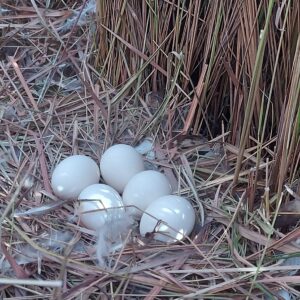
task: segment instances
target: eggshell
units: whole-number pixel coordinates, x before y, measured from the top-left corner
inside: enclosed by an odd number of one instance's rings
[[[80,218],[80,222],[86,227],[93,230],[96,230],[102,227],[106,222],[115,220],[121,218],[125,211],[123,205],[122,199],[118,192],[111,187],[105,184],[94,184],[84,189],[80,194],[78,198],[80,201],[78,212]],[[93,212],[87,213],[90,211],[95,211]],[[95,200],[93,201],[87,201],[89,200]]]
[[[142,156],[132,147],[128,145],[122,144],[116,144],[106,150],[102,156],[100,163],[100,169],[104,180],[107,184],[111,186],[119,192],[122,193],[126,185],[133,176],[138,173],[144,170],[144,166]]]
[[[73,155],[61,161],[55,168],[52,174],[51,184],[53,191],[55,195],[62,199],[77,199],[81,191],[88,186],[99,182],[100,178],[100,171],[98,166],[96,162],[89,157],[84,155]]]
[[[140,232],[143,237],[148,233],[153,233],[153,238],[160,241],[170,243],[175,242],[184,238],[184,236],[188,236],[192,231],[195,223],[195,213],[193,208],[189,201],[182,197],[173,195],[167,195],[169,196],[164,196],[157,199],[148,206],[145,212],[142,216],[140,224]]]
[[[128,183],[125,188],[122,196],[124,205],[129,206],[136,206],[139,210],[132,207],[130,208],[130,212],[137,216],[141,216],[148,206],[155,200],[163,196],[171,194],[172,190],[171,186],[166,176],[159,172],[151,170],[147,170],[139,173],[133,176]]]

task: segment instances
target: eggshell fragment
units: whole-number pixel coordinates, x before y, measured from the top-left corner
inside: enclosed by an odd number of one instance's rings
[[[103,226],[106,222],[115,220],[119,219],[123,216],[125,211],[123,205],[122,199],[118,192],[111,187],[105,184],[94,184],[84,189],[80,194],[78,198],[80,201],[78,212],[80,218],[80,222],[86,227],[95,231]]]
[[[62,199],[72,199],[76,200],[82,190],[88,186],[99,182],[100,178],[100,171],[98,166],[96,162],[89,157],[84,155],[73,155],[61,161],[55,168],[52,174],[51,184],[53,191],[55,195]]]
[[[134,206],[138,208],[130,207],[130,211],[136,216],[141,216],[148,206],[155,200],[163,196],[171,194],[172,190],[171,186],[166,176],[160,172],[151,170],[147,170],[134,175],[128,183],[125,188],[122,196],[124,205],[129,206]]]
[[[100,168],[104,181],[115,189],[120,193],[122,193],[126,185],[133,176],[138,173],[144,170],[144,166],[142,156],[132,147],[128,145],[122,144],[116,144],[107,149],[102,156],[100,163]]]
[[[172,243],[181,240],[192,232],[195,222],[195,213],[193,208],[189,201],[182,197],[173,195],[167,195],[169,196],[164,196],[157,199],[149,205],[145,212],[142,216],[140,224],[140,232],[143,237],[148,233],[155,239],[163,242]]]

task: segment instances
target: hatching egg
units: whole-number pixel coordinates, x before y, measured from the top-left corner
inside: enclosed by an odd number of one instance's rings
[[[116,144],[107,149],[102,156],[100,163],[100,169],[104,180],[107,184],[111,186],[119,192],[122,193],[126,185],[133,176],[138,173],[144,170],[144,166],[142,156],[132,147],[128,145],[122,144]]]
[[[125,188],[122,196],[124,205],[128,206],[132,205],[138,208],[137,210],[133,207],[130,208],[130,212],[137,216],[141,216],[144,210],[156,199],[166,195],[170,195],[172,191],[171,186],[166,176],[160,172],[151,170],[147,170],[139,173],[133,176],[128,183]]]
[[[95,184],[85,188],[80,194],[78,198],[79,202],[78,214],[80,218],[80,222],[86,227],[93,230],[96,230],[102,227],[106,222],[111,221],[117,220],[121,218],[125,211],[123,205],[122,199],[116,190],[109,186],[105,184]]]
[[[62,199],[77,199],[81,191],[88,186],[99,182],[100,178],[100,171],[98,166],[96,162],[89,157],[84,155],[73,155],[61,161],[55,168],[52,175],[51,184],[53,191],[55,195]]]
[[[149,234],[155,239],[163,242],[172,243],[181,240],[192,232],[195,222],[195,213],[193,208],[189,201],[183,197],[172,195],[167,195],[157,199],[148,206],[141,219],[140,226],[140,232],[143,237]]]

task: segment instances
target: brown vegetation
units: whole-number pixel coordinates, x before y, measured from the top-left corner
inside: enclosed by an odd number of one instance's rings
[[[96,13],[90,15],[93,1],[5,1],[0,7],[1,48],[0,53],[0,208],[2,257],[7,267],[2,266],[3,279],[0,288],[0,298],[25,299],[141,299],[182,299],[262,299],[263,295],[276,295],[279,289],[286,289],[299,299],[299,277],[290,271],[297,269],[297,265],[285,265],[281,260],[298,255],[300,248],[295,242],[299,235],[297,211],[300,191],[300,2],[291,0],[277,1],[245,1],[98,0]],[[133,233],[124,249],[111,256],[112,269],[104,270],[97,265],[93,248],[94,237],[73,221],[73,203],[62,203],[52,194],[49,178],[54,166],[63,158],[73,153],[85,153],[98,161],[103,150],[112,144],[120,142],[135,145],[147,137],[154,139],[155,161],[148,161],[163,171],[177,187],[176,192],[191,200],[200,219],[191,237],[178,244],[164,245]],[[67,233],[55,247],[49,242],[59,230]],[[40,208],[26,215],[14,217],[14,212],[25,211],[34,207]],[[294,217],[279,218],[286,211]]]

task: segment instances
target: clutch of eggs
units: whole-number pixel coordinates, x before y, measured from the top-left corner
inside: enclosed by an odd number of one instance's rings
[[[79,201],[78,211],[80,222],[83,226],[96,231],[105,224],[123,216],[126,208],[135,218],[140,219],[140,232],[144,237],[148,233],[152,233],[153,238],[160,241],[171,243],[182,239],[191,233],[195,222],[195,213],[190,203],[184,198],[177,196],[171,195],[172,191],[171,186],[166,176],[160,172],[149,170],[145,171],[142,157],[133,147],[123,144],[118,144],[110,147],[103,154],[100,161],[100,169],[96,162],[86,155],[73,155],[63,160],[57,165],[52,174],[51,185],[54,193],[61,199],[73,199]],[[100,183],[100,170],[105,184]]]

